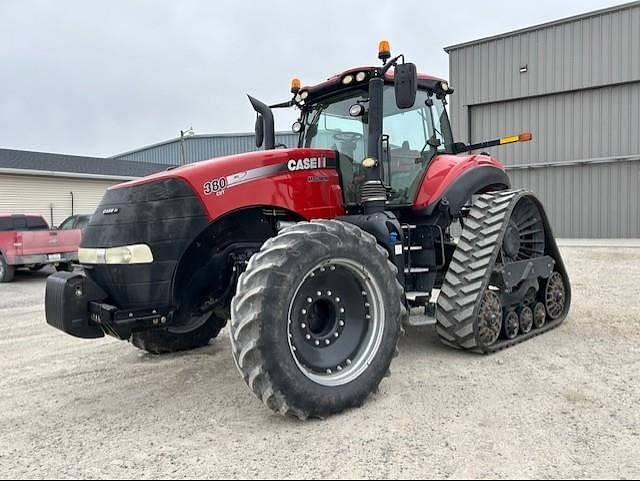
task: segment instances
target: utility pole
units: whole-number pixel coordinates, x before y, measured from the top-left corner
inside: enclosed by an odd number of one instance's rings
[[[190,127],[187,131],[181,130],[180,131],[181,155],[181,160],[180,165],[187,165],[187,157],[185,137],[189,137],[194,135],[193,127]]]

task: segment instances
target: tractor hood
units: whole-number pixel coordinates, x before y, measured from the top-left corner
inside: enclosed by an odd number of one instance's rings
[[[336,167],[336,151],[324,149],[292,148],[252,152],[212,159],[169,170],[140,179],[115,186],[109,190],[131,189],[151,183],[156,183],[171,179],[178,179],[184,181],[200,199],[210,219],[214,219],[231,210],[251,206],[270,206],[291,209],[295,206],[295,211],[304,213],[307,208],[320,209],[308,215],[319,216],[329,215],[324,210],[342,205],[342,197]],[[330,199],[322,193],[328,190],[331,194]],[[332,185],[331,189],[325,189],[327,182]]]

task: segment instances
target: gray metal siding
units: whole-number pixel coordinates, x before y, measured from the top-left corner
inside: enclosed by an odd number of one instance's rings
[[[456,91],[451,100],[455,131],[461,139],[468,139],[466,112],[468,106],[588,88],[640,80],[640,4],[636,3],[618,10],[490,40],[450,50],[450,80]],[[519,68],[528,64],[528,73],[520,74]]]
[[[184,138],[187,163],[191,163],[218,157],[242,153],[256,150],[254,134],[231,134],[229,135],[200,135]],[[138,150],[114,156],[114,158],[168,165],[179,165],[181,158],[181,142],[179,138],[171,141],[142,148]],[[290,147],[297,146],[298,135],[291,133],[276,133],[276,143],[281,143]]]
[[[504,102],[472,106],[470,110],[471,142],[478,142],[524,131],[532,131],[534,141],[487,149],[507,165],[566,161],[640,154],[640,82],[607,88],[600,88]]]
[[[640,183],[640,161],[592,165],[510,170],[509,175],[515,188],[525,188],[536,193],[541,200],[550,219],[555,236],[568,238],[640,238],[640,196],[638,190]]]

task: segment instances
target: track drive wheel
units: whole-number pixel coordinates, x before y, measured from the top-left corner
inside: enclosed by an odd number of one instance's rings
[[[265,243],[260,252],[254,255],[239,280],[236,294],[232,302],[231,337],[234,360],[244,380],[259,399],[275,412],[300,418],[317,417],[322,418],[348,408],[361,405],[388,372],[401,330],[401,317],[405,314],[401,287],[396,278],[397,270],[389,260],[387,251],[378,245],[375,238],[353,225],[335,220],[296,223]]]

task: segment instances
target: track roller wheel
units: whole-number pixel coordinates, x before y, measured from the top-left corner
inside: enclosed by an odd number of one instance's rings
[[[545,325],[547,316],[545,306],[543,303],[540,302],[535,305],[533,312],[533,324],[536,329],[540,329]]]
[[[518,315],[514,310],[510,310],[506,315],[503,322],[503,333],[506,339],[510,340],[515,338],[518,334],[520,326]]]
[[[520,309],[519,317],[520,331],[523,334],[528,334],[532,330],[534,321],[534,315],[532,310],[529,306],[525,306]]]

